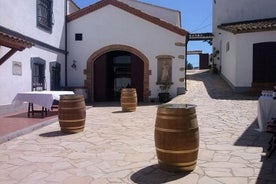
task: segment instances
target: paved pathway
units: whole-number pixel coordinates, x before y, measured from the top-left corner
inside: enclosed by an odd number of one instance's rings
[[[264,150],[270,137],[267,133],[256,132],[257,124],[256,116],[257,112],[257,99],[232,93],[228,86],[222,81],[218,75],[213,75],[206,72],[189,75],[188,86],[188,92],[174,99],[169,103],[189,103],[196,104],[197,116],[200,134],[200,147],[197,166],[192,173],[169,173],[158,168],[154,142],[154,128],[157,106],[153,104],[140,104],[135,112],[127,113],[122,113],[119,104],[97,104],[88,110],[84,132],[68,135],[60,134],[58,121],[52,124],[4,143],[0,145],[0,184],[24,183],[28,184],[61,183],[69,184],[74,183],[80,184],[93,183],[97,184],[114,183],[147,183],[216,184],[251,184],[255,183],[262,184],[269,184],[276,183],[276,153],[270,159],[266,158]]]

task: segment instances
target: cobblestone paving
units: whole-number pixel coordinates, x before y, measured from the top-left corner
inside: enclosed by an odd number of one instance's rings
[[[196,110],[199,125],[200,141],[198,160],[196,169],[190,173],[171,173],[158,169],[154,143],[154,128],[157,106],[153,104],[140,104],[135,112],[127,113],[122,113],[119,104],[98,104],[87,110],[86,124],[84,132],[67,135],[61,134],[58,122],[14,139],[0,145],[0,183],[7,184],[24,183],[28,184],[61,183],[69,184],[73,183],[82,184],[128,183],[153,184],[159,183],[204,184],[251,184],[255,183],[262,184],[269,184],[276,183],[276,153],[269,159],[265,157],[265,150],[271,134],[256,132],[257,124],[257,98],[234,94],[218,75],[213,75],[206,72],[202,72],[189,75],[188,84],[188,92],[173,99],[170,103],[188,103],[197,105]]]

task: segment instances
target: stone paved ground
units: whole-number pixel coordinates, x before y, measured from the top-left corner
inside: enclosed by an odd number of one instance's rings
[[[244,96],[232,93],[228,86],[224,83],[218,75],[212,75],[206,72],[189,75],[188,84],[188,92],[173,99],[170,103],[189,103],[197,105],[196,110],[199,125],[200,141],[198,161],[196,169],[190,173],[172,173],[160,170],[157,164],[154,142],[154,128],[157,106],[153,104],[140,104],[135,112],[127,113],[122,113],[119,104],[97,104],[88,110],[84,132],[68,135],[60,134],[58,122],[14,139],[0,145],[0,183],[6,184],[25,183],[29,184],[60,183],[70,184],[75,183],[80,184],[93,183],[97,184],[114,183],[150,183],[213,184],[254,184],[269,184],[276,183],[276,152],[270,159],[266,158],[264,150],[271,135],[256,131],[257,125],[257,98]]]

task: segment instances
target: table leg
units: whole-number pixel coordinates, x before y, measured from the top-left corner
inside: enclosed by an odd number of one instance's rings
[[[31,103],[28,103],[28,119],[30,116],[31,110],[30,112],[31,108]]]
[[[28,116],[29,118],[31,113],[33,117],[34,114],[33,103],[28,103]]]
[[[47,113],[48,109],[44,107],[42,107],[42,111],[40,112],[43,114],[41,114],[43,118],[45,114],[46,117],[47,115]]]
[[[42,117],[47,116],[47,111],[48,109],[44,107],[42,107],[41,111],[39,110],[34,110],[34,108],[33,103],[28,103],[28,117],[29,119],[31,113],[33,117],[34,115],[34,113],[41,113],[41,117],[44,118]]]

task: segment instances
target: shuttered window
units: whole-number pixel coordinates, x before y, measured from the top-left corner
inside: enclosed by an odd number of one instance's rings
[[[53,1],[51,0],[37,0],[37,26],[38,26],[47,30],[51,31],[52,29],[52,13],[53,13],[52,9],[53,5]]]

